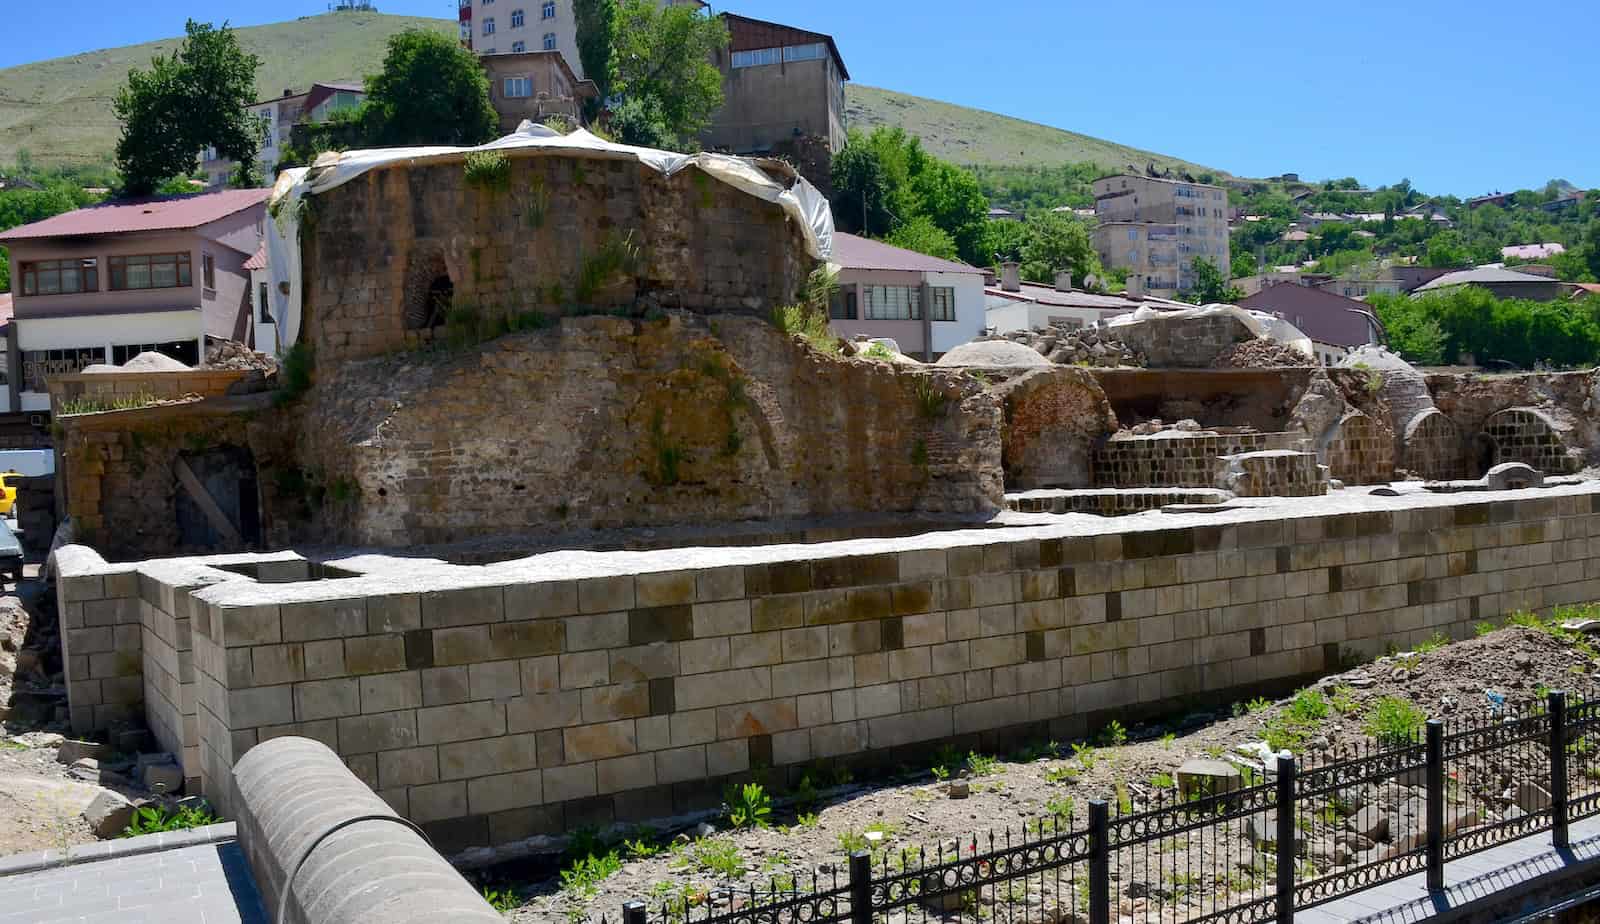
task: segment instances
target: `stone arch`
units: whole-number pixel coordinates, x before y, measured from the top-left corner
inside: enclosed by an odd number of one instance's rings
[[[1365,484],[1384,483],[1394,479],[1394,447],[1392,438],[1377,422],[1361,411],[1351,411],[1342,417],[1326,443],[1324,455],[1331,477],[1349,484]]]
[[[1466,477],[1466,467],[1460,429],[1444,413],[1434,408],[1428,408],[1417,414],[1406,424],[1403,447],[1404,457],[1403,467],[1427,479],[1436,480],[1454,480]]]
[[[1581,468],[1581,460],[1570,452],[1565,437],[1570,428],[1561,424],[1543,411],[1535,408],[1519,407],[1504,409],[1493,414],[1485,421],[1483,435],[1494,450],[1490,466],[1506,462],[1521,462],[1547,474],[1568,474]]]
[[[403,317],[405,330],[425,330],[442,325],[453,302],[455,284],[442,252],[436,248],[425,248],[413,253],[409,259],[404,288]]]

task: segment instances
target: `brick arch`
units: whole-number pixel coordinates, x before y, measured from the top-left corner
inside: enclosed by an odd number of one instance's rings
[[[403,325],[406,330],[426,330],[442,324],[454,298],[455,282],[442,251],[436,247],[423,247],[413,252],[408,259],[403,292]]]
[[[1335,427],[1325,446],[1324,455],[1331,477],[1349,484],[1371,484],[1388,482],[1394,479],[1395,457],[1393,441],[1389,434],[1370,417],[1361,411],[1352,411],[1344,416]]]
[[[1453,421],[1441,411],[1431,408],[1416,414],[1406,426],[1403,447],[1404,462],[1403,467],[1427,479],[1440,480],[1454,480],[1466,477],[1465,451],[1460,430]]]
[[[1570,452],[1564,437],[1567,429],[1539,409],[1522,407],[1505,409],[1492,414],[1485,422],[1481,437],[1492,450],[1491,465],[1507,462],[1521,462],[1547,474],[1569,474],[1581,468],[1581,461]]]

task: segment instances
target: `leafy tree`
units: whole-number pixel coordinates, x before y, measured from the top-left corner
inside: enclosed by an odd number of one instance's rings
[[[643,97],[624,100],[611,113],[609,124],[611,134],[619,142],[636,146],[670,150],[678,146],[677,139],[667,126],[658,104],[653,98]]]
[[[1022,249],[1022,276],[1028,280],[1043,283],[1053,283],[1057,272],[1071,272],[1075,281],[1081,283],[1090,273],[1098,273],[1101,267],[1085,223],[1059,213],[1045,213],[1030,218],[1027,223],[1028,240]]]
[[[1230,272],[1231,277],[1236,279],[1256,275],[1258,271],[1258,266],[1255,257],[1249,252],[1235,252],[1232,257]]]
[[[261,60],[243,51],[226,23],[219,28],[189,20],[186,24],[186,37],[173,57],[154,56],[149,70],[132,69],[113,106],[123,126],[116,150],[116,160],[123,179],[123,191],[136,195],[148,195],[169,177],[187,175],[195,169],[198,153],[208,146],[239,165],[239,180],[251,177],[260,136],[245,107],[255,99],[255,74]]]
[[[918,216],[911,221],[903,224],[885,239],[889,244],[948,260],[956,260],[959,256],[957,246],[951,236],[926,216]]]
[[[367,98],[361,112],[368,143],[393,146],[430,144],[477,145],[494,138],[499,120],[489,100],[489,83],[475,56],[452,38],[436,32],[410,29],[390,37],[381,72],[366,79]]]
[[[584,76],[596,83],[601,102],[610,96],[615,75],[614,51],[616,38],[618,13],[617,0],[574,0],[574,18],[579,58]]]
[[[1230,285],[1221,272],[1210,260],[1200,257],[1195,257],[1191,264],[1195,279],[1195,284],[1188,295],[1188,300],[1196,304],[1231,303],[1243,298],[1243,292],[1237,287]]]
[[[961,258],[976,264],[986,258],[982,252],[988,205],[974,177],[965,170],[930,156],[924,156],[912,178],[911,188],[916,202],[916,213],[925,216],[953,240]]]
[[[841,230],[872,236],[887,235],[893,228],[896,219],[888,206],[888,176],[879,153],[859,131],[852,130],[847,135],[846,144],[832,158],[830,170],[833,189],[832,208],[836,223]]]
[[[1471,261],[1468,252],[1458,233],[1451,231],[1446,231],[1435,236],[1428,241],[1423,261],[1425,266],[1437,268],[1453,268],[1466,266]]]
[[[0,246],[0,292],[10,292],[10,280],[9,276],[10,268],[8,253],[6,248]]]
[[[1029,227],[1028,223],[1009,220],[986,220],[983,242],[984,259],[979,261],[979,265],[988,265],[992,261],[996,263],[1012,261],[1021,263],[1024,250],[1030,239]]]
[[[676,140],[674,147],[689,148],[723,103],[721,72],[711,62],[715,53],[725,49],[730,38],[722,19],[705,15],[689,4],[661,7],[651,0],[624,0],[617,13],[614,50],[615,78],[612,89],[625,100],[636,102]]]

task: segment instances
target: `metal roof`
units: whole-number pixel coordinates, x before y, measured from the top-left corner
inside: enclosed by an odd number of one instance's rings
[[[1292,283],[1271,285],[1235,303],[1240,307],[1280,314],[1314,341],[1345,346],[1358,346],[1372,342],[1372,329],[1378,323],[1368,304],[1321,289]]]
[[[1417,292],[1434,290],[1459,285],[1478,284],[1535,283],[1548,285],[1555,281],[1549,278],[1495,267],[1484,267],[1448,273],[1438,277],[1417,288]]]
[[[833,260],[846,270],[876,270],[981,274],[982,270],[964,263],[946,260],[854,235],[836,231],[833,236]]]
[[[0,242],[60,237],[74,237],[126,233],[193,229],[263,203],[271,193],[271,189],[240,189],[188,195],[117,200],[75,210],[0,233]]]

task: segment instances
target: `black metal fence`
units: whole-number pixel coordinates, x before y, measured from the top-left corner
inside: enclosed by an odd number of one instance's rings
[[[1104,801],[1090,802],[1085,825],[1071,814],[1032,821],[1022,832],[945,842],[930,852],[915,847],[854,853],[843,870],[799,884],[790,876],[706,896],[624,904],[622,924],[865,924],[921,921],[1109,924],[1113,920],[1216,922],[1293,921],[1294,913],[1405,876],[1425,872],[1430,889],[1443,888],[1445,863],[1533,833],[1550,830],[1554,846],[1567,846],[1570,821],[1600,813],[1600,701],[1554,692],[1531,704],[1505,704],[1489,717],[1428,721],[1423,732],[1374,746],[1359,756],[1302,766],[1291,756],[1226,792],[1196,794],[1143,812],[1118,811]]]

